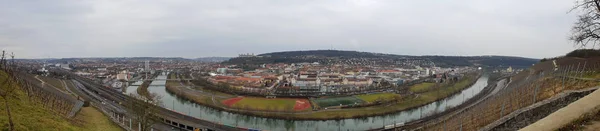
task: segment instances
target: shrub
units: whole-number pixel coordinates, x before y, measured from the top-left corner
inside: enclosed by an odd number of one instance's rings
[[[575,50],[566,54],[567,57],[572,57],[587,58],[600,56],[600,50],[590,49],[577,49],[579,50]]]

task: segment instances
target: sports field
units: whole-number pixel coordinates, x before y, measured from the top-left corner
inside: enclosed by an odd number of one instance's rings
[[[228,99],[222,101],[223,104],[231,107],[242,108],[242,109],[249,108],[252,110],[258,110],[281,111],[291,111],[289,110],[297,111],[301,111],[309,109],[311,108],[309,101],[306,99],[299,99],[279,98],[269,99],[265,98],[251,97],[238,97],[234,98]]]
[[[400,97],[400,95],[393,93],[379,93],[375,94],[370,94],[358,95],[357,97],[366,102],[374,102],[381,98],[381,99],[386,100],[394,99],[396,97]]]
[[[345,105],[360,104],[364,102],[364,101],[356,97],[352,96],[349,96],[345,97],[338,97],[326,98],[322,98],[314,99],[313,102],[315,102],[319,107],[323,108],[327,107]]]

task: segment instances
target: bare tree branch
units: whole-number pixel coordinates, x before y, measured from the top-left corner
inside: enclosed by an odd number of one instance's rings
[[[574,3],[576,4],[569,12],[576,10],[581,10],[583,13],[579,15],[577,21],[572,28],[572,36],[569,37],[569,40],[573,41],[575,46],[579,46],[583,48],[591,44],[594,48],[596,44],[600,44],[600,0],[578,0]]]
[[[9,102],[13,93],[17,88],[17,84],[14,78],[11,67],[10,69],[7,64],[6,53],[4,50],[0,59],[0,63],[2,64],[2,72],[0,72],[0,79],[4,80],[0,86],[0,97],[4,100],[5,108],[5,109],[7,113],[9,125],[9,131],[11,131],[15,130],[14,128],[14,124],[12,118]],[[14,59],[14,54],[10,56]]]
[[[127,100],[126,104],[128,105],[131,112],[130,115],[132,115],[141,125],[141,130],[146,131],[150,131],[152,127],[152,125],[156,123],[158,120],[157,116],[156,118],[156,113],[158,113],[159,106],[163,104],[160,100],[161,96],[154,93],[150,93],[148,98],[140,95],[134,94],[129,94],[135,99],[131,99]]]

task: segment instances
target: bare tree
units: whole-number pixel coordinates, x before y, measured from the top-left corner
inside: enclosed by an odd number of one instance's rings
[[[13,122],[9,104],[9,99],[14,96],[10,95],[17,89],[17,85],[13,78],[11,78],[12,74],[13,74],[11,69],[7,63],[6,55],[5,51],[2,51],[2,55],[0,58],[0,63],[2,64],[2,68],[3,72],[1,72],[0,79],[0,80],[4,80],[3,81],[0,86],[0,96],[4,101],[8,119],[9,121],[9,131],[13,131],[14,129],[14,124]],[[11,56],[14,60],[14,56],[15,55]]]
[[[577,45],[584,47],[588,46],[590,44],[595,47],[596,44],[599,44],[600,40],[600,0],[576,0],[575,5],[571,11],[578,10],[582,12],[578,17],[577,21],[572,28],[572,35],[569,39],[573,41]]]
[[[152,125],[159,121],[156,115],[158,112],[159,106],[163,104],[160,100],[161,96],[154,93],[150,93],[148,99],[145,97],[140,95],[132,94],[129,95],[136,99],[128,99],[126,102],[129,108],[130,113],[129,114],[136,120],[141,124],[141,130],[146,131],[150,131],[152,127]]]

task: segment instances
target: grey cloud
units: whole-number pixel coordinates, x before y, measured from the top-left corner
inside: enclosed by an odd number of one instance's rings
[[[567,39],[571,25],[575,19],[574,14],[566,14],[574,2],[562,0],[531,0],[527,1],[513,0],[448,0],[426,1],[392,0],[334,0],[330,1],[316,0],[291,0],[287,1],[267,0],[250,1],[246,0],[209,1],[197,0],[152,1],[144,0],[108,1],[79,1],[60,0],[56,1],[2,1],[7,4],[0,5],[0,22],[0,46],[28,58],[67,57],[157,56],[200,57],[205,56],[234,56],[240,53],[261,53],[286,50],[339,49],[413,55],[511,55],[541,58],[561,55],[574,48]]]

